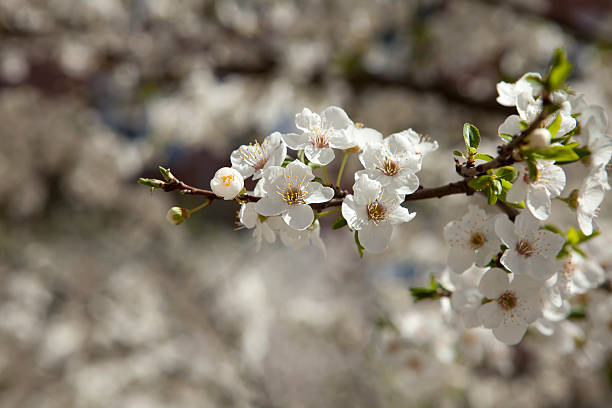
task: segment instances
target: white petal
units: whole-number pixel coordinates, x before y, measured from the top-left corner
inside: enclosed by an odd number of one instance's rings
[[[540,223],[534,218],[530,212],[523,211],[515,218],[514,225],[516,235],[522,238],[530,237],[533,233],[539,229]]]
[[[241,205],[239,216],[240,221],[246,228],[250,229],[254,228],[256,224],[258,219],[258,215],[255,209],[256,203],[251,202]]]
[[[300,150],[309,144],[309,139],[307,134],[301,133],[303,134],[290,133],[288,134],[282,134],[282,138],[285,144],[290,148],[294,150]]]
[[[547,230],[538,230],[535,236],[536,238],[533,244],[534,248],[538,254],[548,259],[555,259],[555,258],[561,249],[565,241],[564,236],[552,232]]]
[[[344,110],[338,107],[334,106],[327,107],[322,113],[320,118],[322,118],[324,127],[332,126],[333,128],[338,130],[343,129],[347,129],[353,125],[353,123],[348,116]]]
[[[312,209],[309,205],[303,204],[295,204],[289,206],[288,210],[283,214],[283,220],[292,228],[296,230],[304,230],[310,226],[314,220],[314,213]]]
[[[310,182],[307,187],[308,195],[305,201],[309,204],[312,203],[320,203],[329,201],[334,196],[334,192],[333,188],[323,186],[317,182]]]
[[[496,87],[498,93],[497,102],[502,105],[511,107],[515,106],[516,102],[516,94],[514,90],[515,83],[501,82],[497,83]]]
[[[369,252],[374,253],[378,253],[382,252],[388,248],[393,230],[393,226],[389,224],[384,224],[377,225],[373,223],[367,223],[358,233],[359,241],[364,248]]]
[[[417,190],[419,186],[419,181],[418,177],[414,174],[410,172],[406,171],[402,171],[394,177],[392,182],[390,185],[395,191],[398,194],[410,194]]]
[[[295,119],[295,123],[298,128],[306,131],[316,127],[321,127],[321,119],[319,115],[312,112],[309,108],[304,108],[301,113],[296,114]]]
[[[411,137],[414,132],[406,130],[401,132],[395,133],[389,136],[383,140],[383,143],[388,150],[393,153],[401,154],[404,152],[410,152],[415,150],[415,144],[411,141]]]
[[[550,216],[551,206],[551,200],[550,195],[547,189],[543,187],[532,185],[527,190],[527,196],[526,205],[533,215],[533,216],[539,220],[546,220]]]
[[[365,206],[357,204],[354,200],[354,195],[348,195],[344,200],[341,207],[342,215],[346,220],[349,227],[355,230],[360,230],[367,224],[368,220],[367,212]]]
[[[513,135],[517,134],[522,131],[520,124],[521,118],[517,115],[512,115],[507,117],[505,121],[499,126],[498,130],[498,134],[504,134]],[[510,105],[514,107],[514,104]]]
[[[367,174],[361,174],[355,183],[353,187],[355,203],[364,204],[366,205],[370,202],[374,201],[380,194],[382,187],[380,183],[374,180],[370,179]]]
[[[508,345],[514,345],[519,343],[523,337],[527,329],[527,324],[523,323],[518,323],[514,325],[505,325],[503,324],[493,329],[493,333],[496,338],[501,341]]]
[[[447,262],[448,265],[452,271],[458,274],[462,274],[464,272],[473,265],[475,258],[475,253],[471,249],[467,249],[457,246],[453,246],[455,247],[450,247]]]
[[[512,272],[516,274],[520,274],[527,273],[528,267],[525,257],[517,253],[512,246],[511,248],[505,251],[500,260],[501,264],[506,268]]]
[[[526,260],[527,273],[534,278],[541,281],[545,281],[554,275],[560,268],[558,264],[552,259],[547,259],[537,254],[533,254],[528,258]]]
[[[476,255],[475,262],[477,266],[483,267],[487,265],[491,260],[495,254],[497,254],[500,250],[500,246],[498,241],[496,239],[496,242],[492,243],[487,242],[485,245],[477,250]]]
[[[499,306],[496,301],[492,301],[483,305],[479,307],[478,311],[478,315],[479,319],[482,323],[485,328],[493,328],[497,327],[501,324],[503,317],[503,310]]]
[[[514,225],[508,218],[504,217],[498,217],[495,221],[495,231],[503,243],[510,248],[515,247],[518,242],[518,238],[516,234],[514,229]]]
[[[316,164],[322,165],[326,165],[332,162],[335,158],[335,154],[331,148],[327,147],[322,148],[318,148],[310,144],[303,149],[308,160]]]
[[[268,243],[274,243],[276,239],[276,236],[274,231],[271,227],[267,221],[266,221],[261,224],[260,228],[262,229],[262,235],[264,240]]]
[[[269,197],[264,197],[257,201],[255,209],[257,213],[266,216],[271,216],[278,215],[287,210],[288,205],[281,198],[274,196]]]
[[[415,217],[416,213],[410,213],[407,208],[401,206],[397,206],[389,215],[388,219],[389,223],[394,225],[411,221]]]
[[[281,166],[283,162],[287,155],[287,146],[282,139],[282,135],[278,132],[274,132],[266,138],[264,142],[264,146],[267,145],[269,153],[269,159],[265,166]]]
[[[527,191],[528,184],[524,181],[523,177],[526,173],[522,173],[519,169],[518,177],[513,183],[512,187],[508,191],[506,198],[508,202],[515,203],[519,203],[526,199]]]
[[[509,287],[509,280],[506,272],[499,268],[492,268],[484,274],[480,281],[479,285],[479,289],[482,294],[489,299],[495,299],[502,295]]]
[[[296,159],[287,165],[285,175],[299,180],[304,180],[311,181],[314,177],[311,168],[299,160]]]

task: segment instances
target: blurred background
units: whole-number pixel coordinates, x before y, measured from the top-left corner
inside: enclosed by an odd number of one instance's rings
[[[387,134],[410,127],[439,141],[440,149],[426,158],[420,178],[423,185],[432,186],[456,180],[451,151],[462,147],[462,123],[476,123],[483,135],[483,151],[494,153],[498,125],[513,111],[495,103],[497,81],[514,81],[526,71],[544,72],[555,47],[565,47],[574,66],[570,84],[609,112],[612,103],[612,1],[608,0],[175,0],[0,0],[0,407],[266,407],[488,407],[492,406],[605,407],[612,397],[611,347],[589,348],[577,336],[547,337],[532,329],[518,347],[505,347],[484,330],[466,330],[440,301],[413,305],[407,288],[441,272],[447,257],[441,227],[467,210],[465,196],[410,204],[416,220],[399,228],[387,253],[359,259],[348,230],[332,231],[324,218],[322,237],[327,246],[327,260],[316,247],[296,252],[277,243],[256,252],[250,230],[234,231],[236,204],[216,202],[177,228],[164,218],[170,206],[196,207],[198,198],[149,191],[136,183],[137,177],[158,177],[157,164],[167,166],[184,182],[206,188],[216,169],[229,164],[229,153],[241,144],[294,128],[293,116],[305,106],[317,112],[329,105],[341,105],[352,119]],[[599,222],[605,226],[611,210],[603,208]],[[605,254],[609,237],[601,237]],[[359,168],[354,157],[348,170]]]

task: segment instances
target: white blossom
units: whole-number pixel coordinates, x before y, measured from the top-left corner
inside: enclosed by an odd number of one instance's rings
[[[600,167],[592,169],[584,181],[579,191],[576,202],[576,211],[578,224],[582,232],[586,235],[591,235],[593,232],[593,218],[596,217],[599,207],[605,196],[607,181],[607,173],[604,165],[600,165]]]
[[[542,90],[542,86],[537,81],[542,79],[541,74],[531,72],[523,75],[520,79],[513,83],[503,82],[499,82],[496,87],[498,93],[497,102],[504,106],[516,106],[519,95],[526,93],[532,97],[539,94]]]
[[[355,125],[352,129],[352,136],[354,140],[356,145],[360,151],[364,151],[365,147],[371,144],[380,144],[383,140],[383,135],[378,131],[374,129]]]
[[[605,272],[601,266],[595,261],[589,258],[585,258],[575,253],[571,253],[564,261],[561,268],[557,274],[557,278],[554,287],[559,293],[561,299],[568,299],[572,296],[585,293],[589,290],[595,288],[605,281]]]
[[[225,200],[232,200],[241,192],[244,187],[244,182],[243,177],[237,170],[226,167],[218,169],[210,183],[211,188],[214,193]]]
[[[498,268],[494,268],[485,273],[480,282],[479,290],[489,301],[480,307],[478,313],[480,319],[485,328],[490,328],[497,339],[509,345],[517,344],[523,337],[529,324],[534,322],[541,314],[538,293],[541,283],[527,276],[517,276],[510,282],[506,272]]]
[[[296,115],[295,122],[296,126],[302,133],[291,133],[282,135],[282,138],[289,148],[296,150],[303,150],[308,160],[316,164],[323,165],[327,165],[334,159],[335,154],[331,148],[346,149],[356,146],[352,131],[354,126],[352,122],[344,110],[338,107],[332,106],[325,109],[320,116],[306,108],[300,113]]]
[[[444,229],[444,237],[450,248],[447,262],[452,271],[459,274],[463,272],[475,263],[478,266],[482,267],[487,265],[495,254],[500,251],[501,242],[495,233],[495,221],[494,217],[488,217],[484,210],[475,205],[469,205],[467,213],[459,220],[452,221],[447,224]]]
[[[327,255],[325,245],[320,236],[320,224],[318,220],[315,220],[310,227],[304,230],[296,230],[285,225],[279,228],[279,235],[284,245],[297,251],[301,250],[311,245],[319,249],[325,258]]]
[[[255,209],[256,203],[250,202],[241,205],[239,216],[240,223],[248,229],[253,229],[253,236],[256,241],[256,252],[261,249],[262,240],[265,240],[269,244],[274,243],[276,239],[276,235],[271,226],[271,218],[268,218],[258,215]]]
[[[517,172],[517,177],[507,195],[507,200],[516,203],[525,201],[526,206],[533,215],[535,217],[540,220],[545,220],[549,218],[551,209],[551,199],[560,195],[565,187],[566,181],[565,173],[561,167],[555,165],[552,161],[542,160],[536,160],[537,175],[535,180],[531,181],[529,175],[529,168],[525,165],[514,165]]]
[[[362,154],[360,154],[359,158],[365,170],[358,172],[357,175],[366,174],[373,180],[380,182],[382,186],[395,190],[399,194],[409,194],[417,190],[419,185],[419,181],[415,173],[421,169],[422,155],[416,153],[416,147],[407,136],[407,131],[391,135],[378,144],[369,144],[365,146]]]
[[[508,247],[500,259],[502,265],[517,275],[529,275],[538,280],[544,281],[552,276],[556,271],[555,257],[561,249],[565,241],[564,237],[560,235],[547,230],[539,229],[539,223],[529,212],[523,212],[516,217],[514,224],[505,217],[500,217],[496,220],[495,229],[502,242]]]
[[[282,215],[283,220],[291,227],[297,230],[304,230],[310,226],[314,220],[314,210],[307,204],[327,202],[334,196],[334,190],[329,187],[324,187],[320,183],[311,181],[314,177],[310,168],[298,160],[294,160],[284,168],[276,166],[269,167],[264,173],[264,180],[262,187],[263,198],[258,201],[255,208],[258,213],[264,216]]]
[[[388,247],[393,230],[393,225],[408,222],[414,218],[415,213],[409,213],[408,209],[401,206],[403,198],[394,192],[384,188],[380,182],[370,179],[366,173],[358,177],[353,187],[354,194],[346,197],[342,205],[342,214],[350,228],[357,230],[360,243],[368,252],[378,253],[383,251]]]
[[[264,139],[263,143],[254,142],[254,144],[244,145],[232,152],[231,157],[232,168],[236,169],[245,178],[252,176],[254,180],[261,179],[264,169],[270,166],[281,166],[287,154],[287,148],[281,137],[280,132],[275,132]]]

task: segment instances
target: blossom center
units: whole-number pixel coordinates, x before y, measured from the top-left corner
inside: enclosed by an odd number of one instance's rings
[[[385,158],[385,159],[378,168],[385,175],[389,176],[393,176],[397,174],[401,169],[399,164],[395,161],[388,157]]]
[[[367,207],[368,218],[376,223],[374,224],[378,224],[386,218],[387,214],[386,208],[378,201],[375,201],[368,204]]]
[[[498,305],[504,310],[507,311],[511,310],[516,307],[517,303],[517,298],[514,292],[508,291],[507,291],[501,295],[497,300]]]
[[[470,242],[472,249],[478,249],[482,247],[485,244],[486,240],[485,236],[482,233],[478,232],[472,235],[470,239]]]
[[[229,187],[234,180],[234,175],[231,174],[226,176],[221,176],[222,183],[227,187]]]
[[[297,184],[292,182],[288,182],[283,188],[276,186],[277,190],[276,192],[279,197],[289,205],[293,205],[301,203],[304,203],[304,201],[308,196],[308,192],[304,186],[300,183]]]
[[[257,171],[263,169],[268,160],[266,149],[256,141],[254,143],[250,143],[248,147],[240,149],[239,156],[242,160],[252,167]],[[266,143],[264,141],[264,146]]]
[[[327,130],[322,131],[318,129],[315,132],[314,138],[312,140],[312,145],[316,147],[317,148],[324,148],[329,147],[329,139],[327,135]]]
[[[517,243],[516,248],[516,250],[519,254],[525,256],[523,257],[529,258],[535,251],[532,245],[526,240],[521,240]]]

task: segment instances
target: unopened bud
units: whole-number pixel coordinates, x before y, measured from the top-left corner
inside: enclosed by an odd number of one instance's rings
[[[179,207],[173,207],[171,208],[170,208],[167,214],[167,220],[172,223],[176,225],[180,224],[184,221],[189,218],[189,210]]]
[[[548,147],[550,143],[551,139],[551,135],[548,129],[544,128],[536,128],[529,136],[529,146],[534,149],[544,149]]]
[[[244,187],[244,180],[242,175],[234,169],[226,167],[218,169],[210,183],[212,191],[218,196],[223,198],[225,200],[231,200],[240,194]]]

